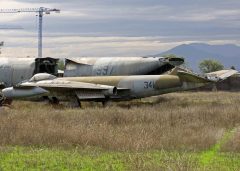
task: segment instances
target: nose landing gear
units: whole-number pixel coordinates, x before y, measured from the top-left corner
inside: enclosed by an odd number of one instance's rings
[[[12,100],[11,99],[7,99],[3,94],[4,93],[0,92],[0,107],[3,106],[7,106],[12,104]]]

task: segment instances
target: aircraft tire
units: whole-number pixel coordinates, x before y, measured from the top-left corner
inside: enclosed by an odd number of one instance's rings
[[[0,92],[0,106],[3,106],[4,105],[6,101],[6,97],[1,93],[3,92]]]

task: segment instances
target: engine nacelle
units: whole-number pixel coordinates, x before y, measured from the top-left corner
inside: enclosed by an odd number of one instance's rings
[[[106,96],[117,95],[117,87],[109,86],[108,85],[109,88],[108,89],[103,91],[104,95]]]

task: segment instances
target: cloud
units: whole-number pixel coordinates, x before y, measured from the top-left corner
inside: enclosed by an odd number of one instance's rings
[[[163,51],[182,43],[194,42],[225,43],[234,43],[239,44],[240,38],[240,10],[240,1],[212,0],[173,0],[169,1],[163,0],[117,0],[113,2],[112,0],[93,0],[89,1],[81,0],[60,0],[56,1],[52,0],[1,0],[0,3],[1,8],[36,8],[41,6],[61,9],[61,13],[57,14],[45,15],[43,20],[44,28],[44,54],[51,56],[135,56],[153,54]],[[21,13],[17,14],[0,14],[0,25],[21,25],[25,30],[0,31],[1,40],[5,41],[4,55],[9,56],[32,56],[36,54],[37,40],[37,29],[38,21],[35,13]]]
[[[69,57],[92,56],[143,56],[147,55],[156,54],[181,44],[185,43],[189,43],[196,42],[197,38],[198,42],[206,42],[214,44],[235,43],[240,45],[240,41],[234,40],[234,36],[231,40],[228,36],[218,39],[218,37],[210,37],[209,39],[205,39],[200,37],[175,37],[176,36],[168,37],[155,36],[151,37],[135,37],[113,36],[100,36],[96,37],[71,35],[60,33],[56,35],[49,34],[43,39],[44,47],[43,51],[44,56],[61,57]],[[11,31],[11,37],[7,33],[3,38],[5,41],[5,45],[2,56],[15,56],[19,57],[32,56],[36,56],[37,52],[37,38],[34,32],[30,33],[28,32],[22,31],[18,33]],[[20,35],[25,35],[23,37]]]

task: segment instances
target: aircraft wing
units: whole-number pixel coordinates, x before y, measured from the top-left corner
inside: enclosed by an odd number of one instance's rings
[[[30,82],[26,82],[19,85],[18,87],[21,88],[36,87],[40,87],[48,90],[65,89],[92,89],[101,90],[105,90],[112,86],[107,86],[99,84],[95,84],[82,82],[68,81],[64,81],[50,80],[46,80],[48,81]]]
[[[95,99],[106,98],[107,96],[116,95],[117,93],[117,88],[113,86],[104,85],[98,84],[94,84],[81,82],[67,81],[60,81],[56,79],[57,80],[48,80],[36,82],[27,82],[20,84],[16,87],[7,88],[3,90],[5,96],[12,99],[17,98],[36,96],[44,94],[60,96],[71,97],[75,97],[77,96],[79,100],[90,99]]]

